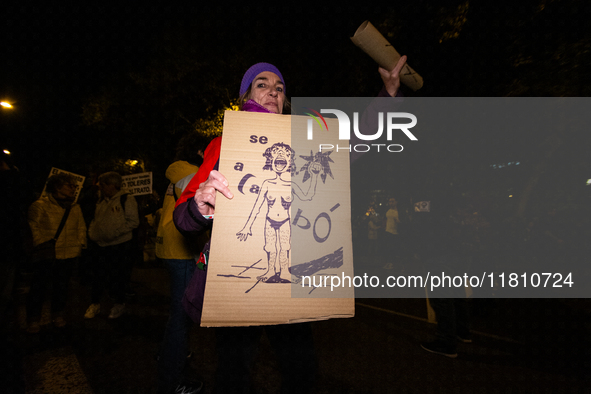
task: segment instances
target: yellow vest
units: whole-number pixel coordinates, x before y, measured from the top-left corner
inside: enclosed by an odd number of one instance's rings
[[[162,259],[191,259],[198,256],[204,244],[203,240],[206,240],[206,236],[195,239],[189,239],[182,235],[176,228],[173,221],[173,212],[176,201],[174,192],[177,198],[181,195],[183,188],[178,186],[180,181],[182,186],[188,184],[193,175],[198,171],[198,167],[185,161],[176,161],[169,166],[166,172],[166,176],[171,183],[165,196],[158,226],[156,241],[156,256]]]

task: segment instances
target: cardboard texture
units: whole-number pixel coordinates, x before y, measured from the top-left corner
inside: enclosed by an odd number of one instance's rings
[[[369,21],[365,21],[359,27],[351,39],[355,45],[359,47],[373,59],[383,68],[387,70],[393,70],[401,56],[395,49]],[[419,89],[423,86],[423,78],[417,73],[406,63],[400,74],[402,83],[415,91]]]
[[[354,297],[352,289],[338,292],[310,287],[305,289],[306,298],[292,297],[292,288],[300,288],[302,275],[353,275],[350,210],[349,165],[348,152],[340,152],[337,160],[324,167],[317,161],[318,140],[306,141],[307,116],[297,116],[301,130],[294,134],[301,135],[304,141],[300,143],[293,141],[301,151],[292,152],[292,116],[244,112],[226,111],[225,116],[219,170],[227,178],[234,197],[231,201],[218,193],[213,227],[201,326],[242,326],[280,324],[348,317],[354,316]],[[333,255],[340,256],[333,264],[315,264],[316,260]],[[336,119],[327,119],[329,127],[339,130]],[[319,296],[323,290],[328,298],[311,298],[310,294]],[[295,157],[295,166],[290,166],[291,161],[287,155]],[[325,152],[324,158],[337,154]],[[315,134],[322,135],[316,124]],[[286,144],[272,149],[276,143]]]

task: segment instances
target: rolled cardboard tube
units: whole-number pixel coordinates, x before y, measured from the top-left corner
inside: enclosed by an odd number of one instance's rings
[[[401,56],[395,49],[369,21],[365,21],[359,27],[351,39],[355,45],[359,47],[373,59],[383,68],[387,70],[393,70]],[[419,89],[423,86],[423,78],[417,73],[406,63],[400,74],[401,82],[410,88],[415,91]]]

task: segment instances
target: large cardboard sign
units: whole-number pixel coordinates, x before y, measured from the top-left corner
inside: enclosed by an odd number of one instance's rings
[[[72,176],[74,179],[77,187],[75,193],[75,198],[74,202],[76,202],[79,196],[84,183],[85,177],[74,173],[63,170],[53,167],[52,167],[49,174],[48,179],[52,176],[57,174],[64,173]],[[46,186],[45,184],[42,193],[42,195],[46,195]]]
[[[127,189],[131,195],[135,196],[151,194],[152,192],[152,172],[146,172],[142,173],[134,174],[123,176],[122,188]]]
[[[350,216],[349,153],[318,152],[318,138],[308,147],[305,140],[308,116],[298,116],[294,125],[302,130],[291,130],[294,116],[227,111],[225,115],[219,170],[227,178],[234,197],[231,201],[218,193],[213,229],[201,326],[244,326],[291,323],[354,316],[354,295],[352,290],[338,293],[315,286],[302,286],[303,276],[353,275]],[[304,289],[304,296],[295,294],[292,289]],[[333,127],[337,130],[336,119],[327,119]],[[292,136],[302,136],[303,141],[292,141]]]

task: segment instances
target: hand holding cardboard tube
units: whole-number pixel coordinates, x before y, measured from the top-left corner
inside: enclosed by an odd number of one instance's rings
[[[378,71],[381,77],[385,87],[387,91],[392,97],[396,97],[401,81],[401,72],[406,63],[406,56],[402,56],[398,61],[394,69],[389,71],[382,67],[378,67]]]
[[[394,48],[369,21],[364,21],[357,30],[351,40],[360,48],[379,64],[379,66],[389,71],[393,70],[401,56]],[[415,91],[419,89],[423,86],[423,78],[417,73],[407,64],[405,64],[400,74],[401,82],[410,88]]]

